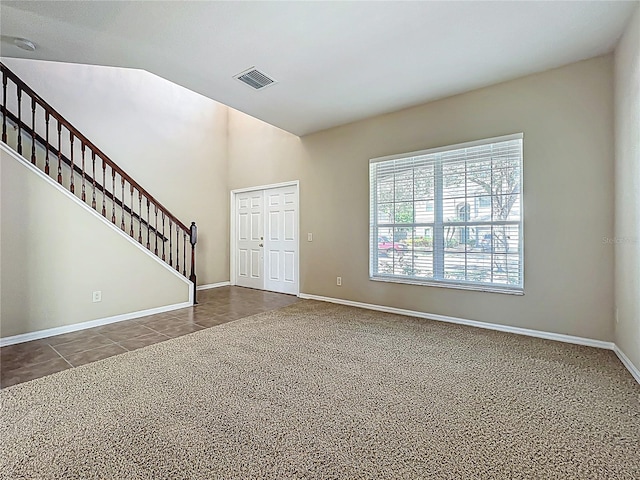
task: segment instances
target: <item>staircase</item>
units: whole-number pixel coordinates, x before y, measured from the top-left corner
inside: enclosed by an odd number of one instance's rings
[[[18,153],[26,161],[35,166],[120,229],[194,284],[192,301],[196,303],[195,245],[197,240],[197,228],[194,221],[189,227],[174,215],[61,115],[39,96],[4,64],[0,63],[2,78],[2,141]],[[187,260],[191,264],[187,273]]]

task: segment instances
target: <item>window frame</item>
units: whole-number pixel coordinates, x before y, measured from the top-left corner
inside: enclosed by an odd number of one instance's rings
[[[524,271],[524,204],[523,200],[524,154],[524,133],[513,134],[444,146],[423,150],[369,159],[369,173],[370,197],[369,214],[370,218],[369,233],[370,242],[369,249],[369,279],[373,281],[418,285],[518,295],[524,295]],[[452,151],[467,148],[504,142],[512,140],[521,140],[519,183],[519,220],[475,221],[443,221],[443,210],[442,166],[446,161],[439,160],[434,163],[433,209],[434,215],[432,222],[415,222],[415,215],[412,223],[380,223],[378,219],[377,181],[374,177],[374,165],[379,163]],[[464,227],[493,227],[503,225],[515,225],[519,227],[518,244],[518,260],[520,268],[520,283],[516,285],[444,279],[444,258],[446,247],[444,240],[444,230],[447,226]],[[438,275],[442,278],[427,278],[423,279],[412,276],[392,273],[388,274],[376,272],[379,257],[378,240],[382,228],[391,229],[394,244],[396,242],[394,229],[405,228],[414,230],[418,228],[430,228],[432,232],[432,240],[433,276]],[[490,239],[493,243],[493,232]],[[494,254],[492,246],[492,261]],[[415,197],[412,202],[416,202]]]

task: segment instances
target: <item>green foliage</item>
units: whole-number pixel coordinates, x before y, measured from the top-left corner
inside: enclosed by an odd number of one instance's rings
[[[431,237],[421,236],[416,236],[412,239],[407,239],[407,243],[412,245],[415,247],[422,247],[431,248],[433,245],[433,241]]]
[[[396,203],[395,214],[395,224],[409,223],[413,223],[414,216],[413,205],[412,203]]]

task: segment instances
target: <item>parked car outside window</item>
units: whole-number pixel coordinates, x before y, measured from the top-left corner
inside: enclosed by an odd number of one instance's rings
[[[404,254],[407,248],[407,247],[404,243],[396,242],[392,242],[388,237],[384,236],[378,236],[378,250],[388,256],[393,256],[394,251],[400,255]]]

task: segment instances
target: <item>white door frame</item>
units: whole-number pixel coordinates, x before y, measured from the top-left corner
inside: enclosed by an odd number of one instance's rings
[[[296,191],[297,203],[295,232],[297,240],[297,255],[295,271],[296,280],[295,285],[296,296],[300,296],[300,276],[299,272],[300,262],[300,225],[299,220],[300,216],[299,185],[299,180],[243,188],[230,191],[230,258],[230,285],[237,285],[237,269],[235,254],[237,247],[236,223],[237,209],[237,194],[260,190],[265,190],[282,187],[291,186],[296,186]]]

